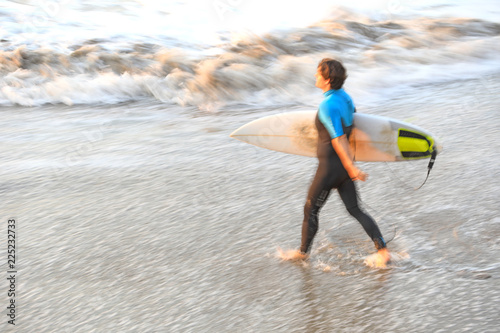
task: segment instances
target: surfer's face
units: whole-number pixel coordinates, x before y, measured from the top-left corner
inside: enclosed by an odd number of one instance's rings
[[[330,79],[324,79],[324,78],[321,73],[319,66],[315,75],[316,79],[316,83],[315,86],[323,90],[323,92],[330,90]]]

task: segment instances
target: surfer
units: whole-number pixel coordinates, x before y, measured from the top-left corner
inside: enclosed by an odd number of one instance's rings
[[[378,252],[371,259],[371,265],[382,267],[389,261],[390,257],[386,244],[378,227],[373,218],[358,207],[357,193],[354,181],[358,180],[365,181],[368,175],[354,165],[350,152],[348,140],[352,129],[355,108],[351,98],[342,87],[347,76],[343,64],[333,59],[325,58],[318,65],[316,75],[316,87],[322,89],[325,98],[320,104],[315,121],[318,132],[318,143],[317,154],[319,162],[315,176],[309,189],[304,210],[304,218],[302,228],[302,237],[300,250],[293,250],[282,256],[286,259],[307,259],[312,243],[318,228],[318,218],[319,212],[328,198],[332,189],[337,190],[349,213],[359,221],[368,235],[373,241]]]

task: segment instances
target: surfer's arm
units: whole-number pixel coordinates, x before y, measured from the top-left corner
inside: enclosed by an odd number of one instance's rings
[[[367,175],[355,166],[351,155],[349,145],[345,134],[335,138],[331,140],[332,145],[335,151],[339,157],[344,167],[352,180],[357,180],[366,181]]]

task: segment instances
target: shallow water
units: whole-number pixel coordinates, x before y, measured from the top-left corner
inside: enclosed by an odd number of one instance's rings
[[[228,137],[241,124],[265,115],[304,108],[259,109],[246,106],[209,112],[146,101],[105,106],[76,106],[4,107],[0,108],[2,170],[0,174],[1,210],[4,220],[14,217],[18,224],[18,314],[16,332],[300,332],[494,332],[498,330],[500,291],[498,180],[499,76],[491,75],[481,79],[418,87],[387,100],[383,107],[360,106],[359,111],[408,120],[435,133],[444,147],[424,188],[413,191],[425,178],[427,162],[379,163],[359,163],[371,178],[358,186],[366,209],[375,217],[386,238],[394,238],[389,245],[396,260],[386,269],[378,270],[365,267],[362,260],[375,249],[361,227],[348,214],[334,194],[320,214],[320,228],[308,264],[284,263],[277,258],[276,248],[296,248],[300,241],[301,216],[307,188],[315,170],[315,160],[256,148]],[[14,331],[4,318],[1,331]],[[8,301],[5,292],[1,299],[5,307]]]

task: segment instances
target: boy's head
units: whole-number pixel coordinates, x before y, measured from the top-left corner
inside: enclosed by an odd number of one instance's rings
[[[325,58],[321,60],[318,66],[318,69],[322,76],[326,80],[330,79],[330,85],[331,89],[336,90],[341,89],[347,77],[346,71],[342,63],[336,60],[329,58]]]

